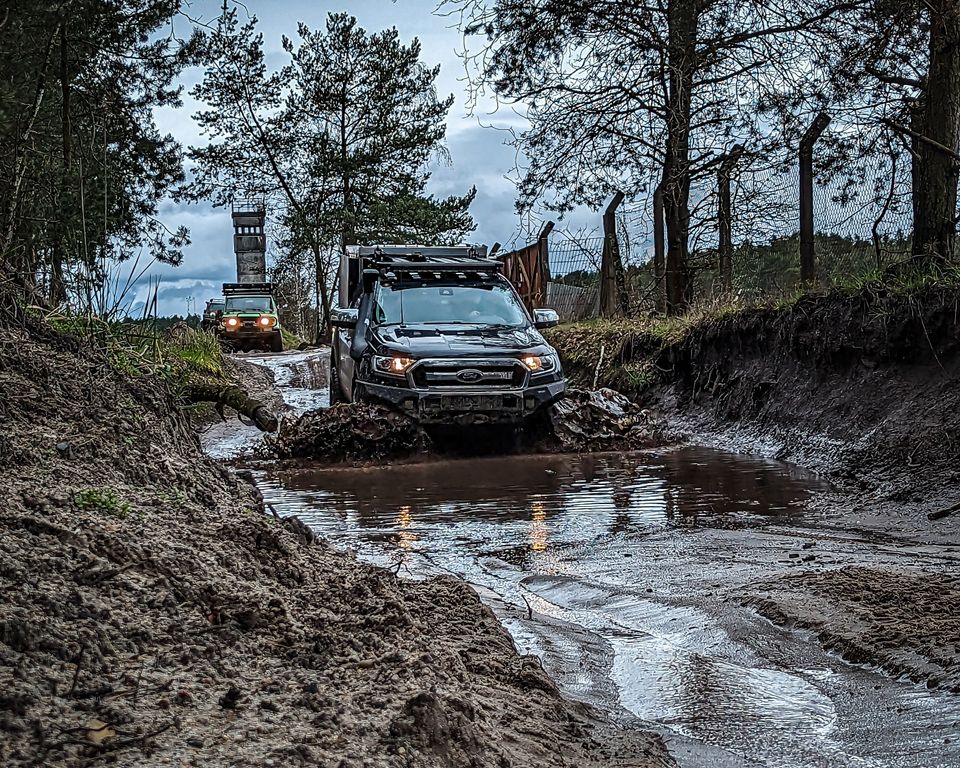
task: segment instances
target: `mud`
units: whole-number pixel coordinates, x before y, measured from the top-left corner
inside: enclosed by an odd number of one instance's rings
[[[294,420],[285,420],[275,441],[270,441],[269,448],[280,458],[309,458],[332,462],[369,461],[405,457],[426,452],[430,444],[429,438],[416,422],[404,415],[383,406],[363,404],[341,404],[330,408],[305,413]]]
[[[814,631],[826,649],[836,652],[851,663],[876,665],[893,675],[923,683],[930,688],[944,688],[960,694],[960,578],[955,574],[908,570],[904,568],[875,568],[850,566],[823,572],[791,575],[775,582],[757,585],[758,594],[745,602],[757,608],[760,614],[778,623]]]
[[[624,396],[611,390],[590,391],[574,389],[569,391],[566,397],[521,428],[423,428],[413,419],[388,407],[375,404],[344,404],[307,411],[284,421],[276,438],[266,440],[266,452],[281,459],[311,459],[326,463],[358,463],[432,456],[501,454],[592,452],[618,450],[634,450],[662,445],[676,439],[652,413],[641,408]]]
[[[518,656],[508,635],[469,587],[449,577],[411,583],[316,541],[293,522],[264,513],[260,496],[247,484],[201,455],[196,437],[159,382],[118,376],[98,353],[51,334],[44,340],[5,328],[0,331],[0,450],[4,463],[4,509],[0,519],[0,715],[0,765],[284,765],[393,766],[670,765],[656,738],[603,723],[590,710],[563,700],[535,658]]]
[[[552,337],[580,379],[592,377],[606,364],[602,379],[619,381],[631,395],[686,433],[689,442],[790,460],[825,474],[839,491],[815,501],[842,528],[868,531],[910,546],[957,546],[960,493],[960,296],[956,289],[932,288],[910,295],[870,292],[807,297],[788,307],[755,309],[726,315],[691,328],[680,339],[664,342],[644,330],[624,327],[606,339],[608,363],[603,364],[587,343],[588,327]],[[911,637],[940,635],[947,650],[960,643],[960,636],[948,620],[952,590],[913,611],[918,583],[942,584],[942,575],[918,562],[910,572],[874,570],[872,564],[853,561],[830,577],[835,595],[827,602],[818,579],[785,581],[782,598],[762,603],[765,613],[780,622],[812,627],[831,648],[846,648],[852,658],[938,685],[952,678],[942,665],[943,651]],[[887,606],[875,616],[867,614],[872,581],[884,586]],[[905,651],[892,661],[891,649],[902,642]]]
[[[605,363],[576,329],[551,336],[575,377],[589,380],[605,365],[624,393],[662,414],[697,442],[709,442],[735,450],[773,455],[827,473],[835,483],[871,502],[907,503],[918,517],[960,502],[960,318],[960,295],[956,289],[932,288],[916,295],[876,294],[810,296],[784,308],[768,307],[728,314],[689,329],[679,340],[660,341],[642,329],[617,331],[616,348],[607,349]],[[649,374],[631,379],[628,372],[640,366]]]
[[[946,572],[960,564],[951,549],[839,532],[837,514],[814,503],[831,489],[822,477],[791,464],[707,449],[687,448],[611,454],[533,455],[352,468],[267,468],[255,474],[265,498],[282,513],[295,513],[323,538],[412,579],[447,573],[470,582],[505,625],[519,648],[538,656],[566,695],[599,707],[622,722],[657,728],[683,766],[862,766],[900,768],[960,765],[960,745],[952,738],[960,723],[960,700],[945,692],[918,687],[898,673],[853,667],[836,646],[825,652],[809,630],[775,628],[750,598],[758,595],[818,613],[823,605],[801,594],[816,574],[828,581],[839,565],[853,561],[880,571],[905,567]],[[781,579],[798,581],[795,593],[780,589]],[[944,587],[940,578],[929,592]]]
[[[329,353],[324,349],[279,354],[269,353],[252,353],[230,356],[227,360],[236,379],[241,382],[251,395],[265,403],[281,417],[282,423],[293,420],[308,410],[324,408],[328,405],[328,387]],[[221,460],[237,460],[247,457],[265,457],[271,452],[264,435],[252,425],[239,420],[228,407],[223,418],[209,407],[203,420],[192,419],[194,426],[200,426],[202,447],[208,455]]]

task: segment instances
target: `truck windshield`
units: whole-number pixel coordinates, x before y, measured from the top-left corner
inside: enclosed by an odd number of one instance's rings
[[[252,313],[269,313],[273,312],[273,305],[271,297],[267,296],[237,296],[227,298],[225,308],[225,312]]]
[[[375,308],[375,322],[381,325],[404,324],[456,324],[499,325],[513,327],[525,327],[529,321],[524,309],[510,288],[500,285],[469,286],[465,285],[435,285],[403,287],[381,288]]]

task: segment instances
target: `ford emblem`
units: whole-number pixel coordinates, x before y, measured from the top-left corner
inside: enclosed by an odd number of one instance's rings
[[[461,381],[467,383],[473,383],[479,381],[483,378],[483,374],[480,370],[474,369],[466,369],[460,371],[456,374],[456,378]]]

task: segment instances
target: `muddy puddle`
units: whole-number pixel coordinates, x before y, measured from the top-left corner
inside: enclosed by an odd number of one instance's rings
[[[853,535],[844,537],[810,505],[828,485],[817,476],[785,463],[697,448],[617,454],[488,457],[350,469],[309,467],[255,472],[261,492],[280,514],[296,514],[332,543],[413,579],[451,572],[472,584],[511,634],[520,652],[536,654],[567,696],[590,703],[626,723],[636,722],[660,731],[681,766],[729,766],[917,768],[960,766],[960,698],[849,664],[823,650],[811,634],[775,627],[743,604],[752,585],[800,568],[830,568],[850,562],[899,563],[904,553]]]
[[[704,449],[686,449],[632,454],[526,455],[449,460],[359,468],[295,469],[261,476],[262,489],[272,502],[297,515],[322,534],[360,548],[392,541],[426,554],[443,552],[458,541],[487,555],[520,564],[537,558],[550,560],[558,550],[623,533],[649,533],[660,528],[739,527],[759,525],[768,520],[789,520],[798,516],[813,492],[827,488],[825,483],[795,467]]]

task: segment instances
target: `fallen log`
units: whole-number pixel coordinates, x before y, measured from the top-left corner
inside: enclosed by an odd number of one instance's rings
[[[216,403],[216,408],[222,417],[222,406],[228,406],[250,419],[255,426],[262,431],[272,433],[277,431],[279,424],[277,416],[263,403],[250,397],[244,389],[235,385],[227,385],[205,382],[195,382],[190,384],[185,394],[186,400],[190,403],[211,402]]]
[[[933,521],[943,519],[957,512],[960,512],[960,503],[932,512],[927,515],[927,519]]]

